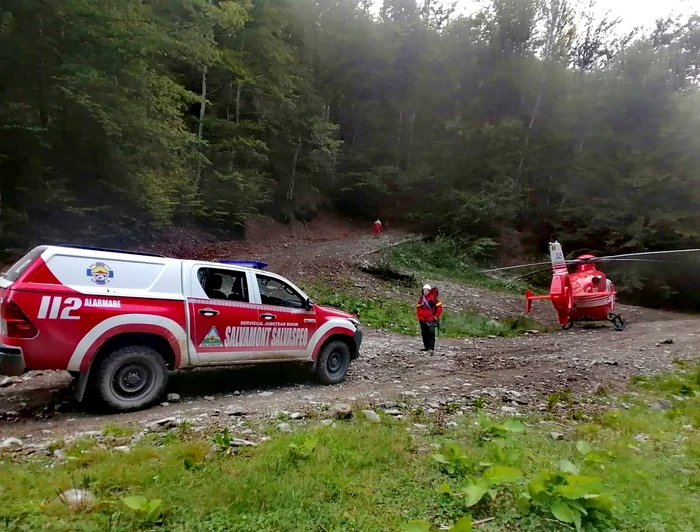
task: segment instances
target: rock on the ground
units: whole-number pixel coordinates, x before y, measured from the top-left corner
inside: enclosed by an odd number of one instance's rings
[[[17,377],[7,376],[9,377],[4,377],[0,382],[0,387],[8,387],[14,384],[22,383],[22,379],[21,379]]]
[[[281,432],[285,432],[287,433],[292,432],[292,428],[290,424],[288,423],[281,423],[277,425],[277,430]]]
[[[364,415],[367,420],[378,423],[381,422],[381,419],[377,413],[371,410],[363,410],[362,412]]]
[[[82,489],[70,489],[65,491],[58,496],[58,501],[59,501],[67,506],[71,509],[80,509],[93,504],[96,500],[95,496],[90,491]]]
[[[320,424],[323,426],[330,426],[334,425],[334,424],[333,420],[329,419],[324,419],[320,421]]]
[[[664,399],[660,399],[652,404],[652,408],[659,410],[670,410],[673,406],[673,404],[669,401]]]
[[[596,383],[594,386],[592,391],[594,395],[599,396],[603,396],[607,395],[607,390],[605,386],[601,383]]]
[[[148,424],[148,429],[154,431],[171,429],[176,427],[178,423],[176,417],[167,417],[169,418],[164,418]]]
[[[304,415],[298,412],[292,412],[294,413],[290,414],[290,418],[293,420],[298,420],[303,419]]]
[[[93,430],[91,431],[83,431],[75,434],[75,438],[98,438],[102,436],[103,435],[101,431]]]
[[[517,410],[515,407],[503,406],[502,405],[501,410],[502,412],[511,414],[517,412]]]
[[[562,433],[554,432],[550,432],[550,437],[554,440],[562,440],[564,439],[564,435]]]
[[[642,433],[635,435],[633,438],[633,440],[639,443],[645,443],[649,441],[649,437],[645,434],[640,434]]]
[[[127,446],[118,446],[113,448],[114,451],[126,453],[131,452],[131,448]]]
[[[175,393],[169,393],[166,398],[167,401],[170,402],[178,402],[181,400],[181,396],[179,394]]]
[[[330,411],[330,413],[335,417],[340,419],[352,417],[352,409],[351,405],[342,403],[334,404]]]
[[[257,443],[246,440],[245,439],[233,438],[231,441],[231,446],[257,446]]]
[[[243,407],[237,406],[233,405],[235,406],[231,406],[226,409],[226,413],[230,416],[244,416],[248,414],[247,410]]]
[[[394,416],[398,416],[402,414],[402,413],[400,410],[396,409],[388,409],[384,412],[388,415]]]
[[[7,449],[15,447],[21,447],[23,443],[20,439],[11,437],[6,439],[1,443],[0,444],[0,449]]]

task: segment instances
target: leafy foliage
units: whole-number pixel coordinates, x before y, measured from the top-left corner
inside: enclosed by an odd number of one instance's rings
[[[565,523],[574,524],[577,530],[581,530],[583,523],[594,522],[606,518],[612,514],[616,507],[610,495],[605,490],[599,478],[584,476],[580,475],[578,468],[568,461],[562,461],[559,465],[559,471],[543,471],[528,484],[528,492],[522,494],[519,500],[520,506],[523,511],[533,509],[550,513],[557,519]]]
[[[143,517],[146,522],[152,522],[156,521],[160,518],[161,514],[162,501],[159,499],[148,500],[146,497],[139,495],[129,496],[122,499],[125,506],[126,506]]]
[[[424,520],[415,520],[403,525],[401,529],[404,532],[432,532],[439,529],[429,522]],[[447,528],[448,532],[471,532],[473,529],[471,516],[461,517],[452,527]]]
[[[303,460],[308,458],[314,451],[319,442],[317,438],[308,438],[300,445],[294,443],[290,443],[289,446],[290,456],[293,461]]]
[[[479,417],[480,433],[480,437],[483,441],[487,441],[497,439],[504,439],[515,433],[520,433],[524,431],[525,427],[522,421],[514,418],[510,418],[502,422],[496,421],[489,417],[481,413]]]
[[[537,236],[528,245],[539,250],[554,235],[569,249],[603,252],[699,245],[700,160],[699,16],[663,19],[650,31],[621,35],[618,22],[560,0],[488,0],[475,13],[459,14],[447,5],[411,0],[385,0],[377,16],[371,2],[355,0],[127,0],[115,3],[104,0],[6,0],[0,11],[0,249],[14,251],[36,241],[75,240],[125,244],[176,224],[194,221],[214,232],[237,232],[261,212],[285,221],[307,220],[329,209],[370,220],[374,216],[417,223],[428,232],[446,234],[463,244],[471,259],[491,259],[504,229]],[[672,298],[691,306],[699,298],[684,276],[649,276],[635,267],[615,275],[632,292],[644,285],[653,289],[659,305]]]

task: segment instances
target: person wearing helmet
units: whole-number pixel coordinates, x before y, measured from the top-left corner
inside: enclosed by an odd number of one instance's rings
[[[435,344],[436,330],[439,324],[439,320],[442,313],[442,305],[438,298],[438,290],[427,284],[423,286],[421,297],[418,300],[416,311],[420,326],[424,347],[421,351],[427,351],[434,352]]]
[[[601,291],[600,288],[600,277],[594,276],[590,282],[586,284],[584,289],[586,293],[597,292]]]

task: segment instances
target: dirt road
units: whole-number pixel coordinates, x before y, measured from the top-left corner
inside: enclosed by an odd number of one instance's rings
[[[26,374],[21,381],[0,389],[0,436],[42,442],[98,429],[109,423],[142,426],[167,417],[189,419],[195,424],[226,423],[233,418],[277,417],[281,411],[302,414],[339,402],[393,403],[419,403],[429,412],[447,404],[469,405],[479,398],[510,412],[542,407],[549,393],[568,389],[585,394],[618,388],[632,375],[651,372],[672,366],[674,359],[694,359],[700,345],[700,321],[692,317],[637,308],[620,307],[629,324],[625,332],[615,332],[606,327],[544,334],[530,334],[516,338],[458,339],[438,339],[438,351],[431,356],[419,351],[421,339],[368,329],[360,358],[352,364],[347,381],[337,386],[316,386],[302,368],[286,366],[200,370],[173,375],[168,392],[180,395],[178,400],[141,412],[116,415],[98,414],[75,406],[70,400],[71,378],[64,372],[39,372]],[[352,276],[357,282],[373,286],[374,292],[392,288],[356,273],[355,262],[374,250],[409,237],[404,233],[388,234],[381,242],[358,230],[322,231],[311,225],[287,239],[280,237],[276,243],[259,246],[249,257],[267,259],[273,269],[296,279],[323,276]],[[443,282],[441,291],[446,308],[475,308],[495,318],[522,313],[522,298]],[[535,317],[545,322],[552,319],[551,308],[542,304]],[[238,243],[231,243],[226,254],[246,258]]]

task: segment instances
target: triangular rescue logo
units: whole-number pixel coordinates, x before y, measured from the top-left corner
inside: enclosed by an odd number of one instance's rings
[[[223,345],[220,338],[218,331],[214,325],[209,331],[201,343],[199,347],[222,347]]]

